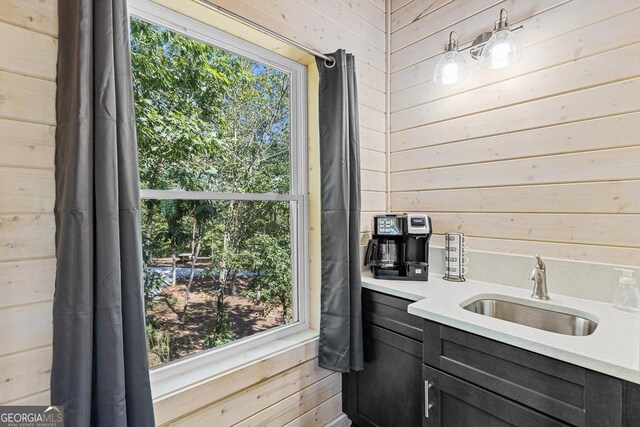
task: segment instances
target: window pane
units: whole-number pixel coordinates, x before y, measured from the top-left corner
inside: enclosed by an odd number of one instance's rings
[[[237,192],[263,193],[267,192],[290,193],[290,75],[275,68],[234,54],[156,25],[132,17],[131,22],[132,61],[141,184],[143,189],[181,189],[190,191]]]
[[[143,200],[143,249],[145,265],[145,292],[150,366],[168,362],[282,325],[296,321],[292,287],[292,272],[291,215],[295,213],[295,202],[269,201],[205,201],[183,200]]]

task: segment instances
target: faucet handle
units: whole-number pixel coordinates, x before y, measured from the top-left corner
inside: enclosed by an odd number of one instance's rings
[[[536,268],[541,269],[546,269],[545,263],[542,261],[541,257],[537,254],[536,253],[535,258],[537,262]]]

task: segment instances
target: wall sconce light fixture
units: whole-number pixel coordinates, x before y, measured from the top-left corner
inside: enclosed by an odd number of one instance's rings
[[[468,47],[459,49],[457,32],[451,31],[449,40],[445,45],[444,51],[434,70],[434,83],[445,85],[457,83],[466,77],[467,73],[465,61],[461,53],[469,49],[472,59],[480,60],[483,67],[491,69],[496,69],[509,66],[517,62],[521,56],[521,48],[513,32],[523,29],[522,25],[513,29],[509,27],[506,9],[500,9],[500,19],[495,24],[493,31],[483,33],[476,37]]]

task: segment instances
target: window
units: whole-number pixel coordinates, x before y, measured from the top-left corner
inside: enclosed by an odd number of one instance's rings
[[[288,334],[306,326],[305,292],[306,250],[306,68],[290,60],[172,12],[156,8],[139,10],[134,8],[131,24],[131,47],[142,205],[142,239],[145,268],[144,282],[150,367],[159,365],[232,343],[247,342],[269,331],[273,334]]]

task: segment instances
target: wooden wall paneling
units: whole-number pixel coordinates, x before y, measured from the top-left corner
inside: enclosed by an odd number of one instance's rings
[[[0,118],[6,118],[52,125],[55,125],[55,83],[35,78],[26,77],[4,71],[0,71]]]
[[[386,185],[386,176],[384,172],[378,171],[373,171],[361,169],[361,189],[364,191],[385,191]]]
[[[0,63],[0,69],[11,72],[42,78],[53,81],[56,75],[57,47],[57,39],[51,36],[39,33],[16,26],[0,22],[0,51],[3,52],[3,57]]]
[[[413,0],[390,0],[390,8],[389,12],[393,13],[394,12],[409,4],[411,4]]]
[[[268,427],[280,427],[312,410],[334,396],[340,395],[342,386],[341,374],[337,373],[333,373],[327,377],[292,395],[246,419],[235,425],[239,427],[255,427],[259,426]]]
[[[432,145],[494,135],[600,117],[637,111],[640,109],[640,82],[635,78],[584,90],[479,113],[459,118],[401,130],[392,120],[392,129],[398,131],[391,134],[391,142],[392,152],[424,146],[424,141],[428,141],[428,145]]]
[[[430,213],[434,230],[460,231],[470,236],[518,240],[531,240],[564,243],[627,247],[640,247],[640,215],[634,214],[617,215],[609,214],[560,214],[486,213]]]
[[[325,426],[337,418],[342,414],[342,395],[338,394],[324,402],[314,409],[304,414],[298,418],[284,425],[286,427],[314,427]]]
[[[22,213],[26,212],[33,213],[52,213],[55,200],[55,192],[54,171],[47,169],[36,169],[6,168],[0,167],[0,214],[11,213]]]
[[[495,7],[505,7],[507,0],[467,0],[458,4],[451,0],[441,0],[429,2],[412,1],[400,11],[392,13],[391,22],[391,31],[393,35],[391,42],[391,53],[396,52],[402,48],[424,39],[435,33],[451,27],[488,9],[495,9]],[[492,23],[489,18],[487,22]]]
[[[0,261],[5,260],[9,260],[43,258],[49,258],[55,255],[54,241],[55,227],[54,218],[53,214],[5,214],[0,216]]]
[[[359,105],[360,122],[360,126],[373,130],[380,132],[385,132],[385,113],[376,110],[368,107],[364,104]]]
[[[0,21],[5,22],[38,32],[57,37],[58,31],[57,1],[53,0],[5,0],[0,3]]]
[[[468,91],[463,96],[466,102],[452,103],[448,97],[412,107],[392,113],[391,118],[394,128],[402,129],[420,124],[432,123],[490,110],[528,102],[532,99],[538,99],[602,85],[637,76],[640,72],[640,43],[610,51],[602,54],[519,77]],[[612,68],[611,64],[619,64]]]
[[[496,238],[478,237],[471,236],[469,240],[469,250],[476,251],[530,256],[536,253],[542,254],[544,257],[594,263],[603,263],[617,265],[640,266],[640,249],[636,248],[603,246],[599,245],[585,245],[539,241],[517,240]],[[431,246],[435,248],[444,248],[444,234],[434,234],[431,240]],[[454,230],[436,230],[440,233]]]
[[[364,212],[369,212],[378,210],[385,205],[386,201],[386,192],[380,192],[362,191],[361,198],[361,210]]]
[[[378,21],[377,26],[365,19],[347,5],[343,4],[341,0],[323,0],[321,3],[314,0],[296,0],[309,8],[315,10],[318,16],[324,17],[331,22],[338,24],[331,27],[350,32],[363,41],[376,49],[385,51],[383,47],[385,42],[384,19]],[[370,6],[371,10],[376,6]],[[340,37],[340,32],[336,31]],[[327,13],[328,9],[332,12]]]
[[[21,405],[30,406],[34,405],[41,406],[48,406],[50,403],[50,390],[46,388],[46,390],[25,396],[19,398],[14,400],[4,402],[3,404],[10,405]]]
[[[244,17],[273,29],[285,36],[293,39],[305,45],[321,50],[334,50],[338,48],[346,48],[352,50],[360,60],[384,72],[384,46],[375,47],[361,39],[358,34],[354,33],[347,29],[336,30],[336,25],[325,16],[306,6],[299,1],[281,2],[268,1],[262,2],[254,2],[230,0],[215,0],[215,3]],[[343,37],[346,30],[353,37]]]
[[[384,172],[386,168],[386,157],[384,152],[376,151],[369,149],[365,148],[361,148],[360,156],[361,168],[363,169]]]
[[[384,32],[386,31],[385,26],[385,15],[384,4],[385,0],[379,1],[383,8],[380,8],[369,0],[340,0],[344,5],[351,9],[355,13],[362,17],[377,28]]]
[[[0,356],[20,352],[34,348],[50,345],[52,341],[52,301],[44,301],[46,302],[36,303],[5,308],[0,309],[0,329],[2,331],[2,346],[0,349]]]
[[[2,151],[3,155],[0,159],[0,167],[8,166],[52,169],[54,165],[54,152],[55,126],[37,124],[12,120],[0,119],[0,135],[2,135]]]
[[[0,402],[15,404],[49,404],[49,402],[44,400],[48,395],[50,370],[51,370],[52,350],[51,345],[42,347],[18,353],[0,357]],[[26,398],[20,402],[15,401],[26,396]],[[39,403],[28,403],[35,401]]]
[[[332,372],[318,367],[316,359],[303,363],[271,378],[267,379],[237,393],[229,396],[202,409],[190,415],[170,423],[171,426],[185,426],[210,425],[212,420],[221,425],[232,425],[243,420],[249,415],[257,413],[287,397],[299,390],[303,389],[332,374]]]
[[[384,12],[386,9],[386,0],[370,0],[370,2],[380,10]]]
[[[277,353],[256,361],[231,373],[225,372],[215,377],[206,379],[184,390],[174,391],[156,397],[154,401],[156,420],[157,424],[164,424],[190,413],[194,413],[199,409],[249,387],[265,379],[273,377],[286,371],[293,367],[317,358],[317,341],[313,340],[287,350]]]
[[[393,192],[391,208],[394,211],[416,211],[437,212],[445,208],[452,212],[571,213],[613,213],[636,214],[640,213],[640,181],[617,181],[590,183],[515,186],[507,187],[472,188],[466,189],[401,192]]]
[[[456,85],[446,87],[427,84],[427,96],[423,100],[437,99],[450,94],[459,93],[488,83],[506,79],[522,73],[543,69],[551,66],[605,51],[638,41],[638,35],[635,24],[638,14],[638,9],[625,10],[633,5],[627,2],[615,3],[612,13],[605,11],[607,3],[594,4],[579,11],[580,3],[572,2],[523,22],[528,30],[519,34],[524,54],[521,60],[512,68],[488,72],[480,68],[477,62],[468,57],[469,76],[467,80]],[[420,62],[391,74],[391,90],[395,93],[419,84],[431,81],[435,65],[443,48],[435,43],[430,54],[422,53]],[[396,103],[401,101],[392,99],[392,110],[397,109]],[[560,20],[566,21],[566,25],[558,25]],[[554,19],[547,19],[552,11]],[[444,33],[438,37],[448,37],[448,33]]]
[[[635,180],[640,178],[640,147],[626,148],[560,155],[494,162],[392,173],[392,191],[406,191],[453,188],[471,188],[512,185],[547,184],[569,182],[581,182],[615,180]]]
[[[368,64],[361,60],[357,56],[357,52],[355,52],[356,56],[356,62],[355,66],[358,84],[363,83],[373,87],[377,87],[381,88],[385,87],[385,80],[386,80],[384,71],[378,69]],[[327,51],[331,52],[336,50],[327,49]],[[352,50],[350,53],[354,53]]]
[[[358,95],[358,99],[359,103],[366,105],[370,108],[377,111],[384,113],[385,111],[385,99],[386,95],[384,91],[374,87],[370,86],[366,83],[362,82],[358,82],[357,87]]]
[[[361,148],[368,148],[380,152],[386,152],[386,137],[385,133],[377,131],[363,127],[359,127]]]
[[[558,154],[626,147],[639,145],[638,124],[640,120],[640,113],[630,113],[529,130],[455,142],[391,153],[390,168],[392,172],[448,166],[460,165]]]
[[[51,301],[53,298],[56,261],[53,257],[48,259],[16,261],[14,262],[0,262],[0,308],[46,301]]]

